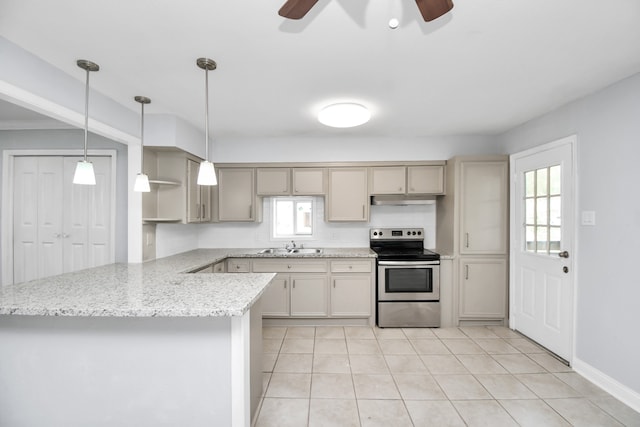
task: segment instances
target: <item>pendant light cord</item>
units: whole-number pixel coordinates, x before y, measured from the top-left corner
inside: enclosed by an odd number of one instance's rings
[[[141,145],[141,167],[140,171],[144,174],[144,106],[144,102],[141,102],[141,129],[140,133]]]
[[[84,135],[84,161],[87,162],[87,158],[88,136],[88,116],[89,94],[89,79],[90,71],[87,67],[86,72],[86,76],[85,99],[85,112]]]
[[[208,108],[209,104],[208,100],[209,96],[208,81],[208,74],[209,70],[205,66],[205,160],[209,162],[209,155],[208,157],[209,147],[209,117]]]

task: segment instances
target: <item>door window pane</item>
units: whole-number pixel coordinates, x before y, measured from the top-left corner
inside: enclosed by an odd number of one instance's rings
[[[536,172],[536,195],[539,196],[547,195],[548,168],[538,169]]]
[[[561,164],[529,171],[524,173],[524,229],[524,251],[548,255],[558,253],[562,245],[562,233]]]
[[[557,165],[549,168],[549,181],[550,195],[561,195],[561,166]]]

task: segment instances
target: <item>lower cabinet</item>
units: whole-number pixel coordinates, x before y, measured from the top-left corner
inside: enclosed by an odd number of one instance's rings
[[[505,257],[495,258],[479,258],[460,257],[458,279],[459,286],[458,293],[458,316],[460,320],[502,320],[506,319],[507,297],[507,266]]]
[[[251,260],[244,258],[229,258],[227,262],[227,272],[273,272],[278,273],[262,296],[263,317],[276,318],[355,318],[368,319],[373,322],[373,309],[374,261],[370,259],[350,259],[346,258],[334,259],[319,258],[315,259],[305,258],[276,258],[254,259],[251,266],[247,264]]]
[[[291,289],[291,299],[290,310],[291,316],[300,317],[324,317],[328,315],[328,293],[327,280],[326,276],[317,276],[308,274],[290,275]]]
[[[288,317],[290,314],[290,279],[289,275],[283,274],[278,274],[272,281],[272,282],[262,295],[261,308],[262,306],[263,316],[270,317]]]
[[[367,317],[371,315],[372,309],[372,282],[370,274],[358,274],[349,276],[331,276],[331,316],[342,317]]]

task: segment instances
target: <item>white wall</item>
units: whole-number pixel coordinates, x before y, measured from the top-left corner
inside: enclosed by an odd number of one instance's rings
[[[638,328],[640,324],[640,277],[638,273],[640,232],[640,199],[638,189],[640,182],[640,86],[640,73],[596,93],[522,125],[500,136],[507,152],[514,153],[573,134],[578,136],[578,184],[578,211],[596,211],[596,226],[577,226],[578,244],[576,252],[577,264],[577,296],[576,357],[579,362],[591,367],[640,394],[640,343]]]

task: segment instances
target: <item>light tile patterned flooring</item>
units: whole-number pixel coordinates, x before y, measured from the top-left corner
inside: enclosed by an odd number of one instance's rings
[[[505,327],[472,327],[425,329],[385,329],[362,327],[263,327],[264,366],[264,395],[257,420],[257,427],[352,426],[559,426],[640,426],[640,415],[583,378],[532,342]]]

